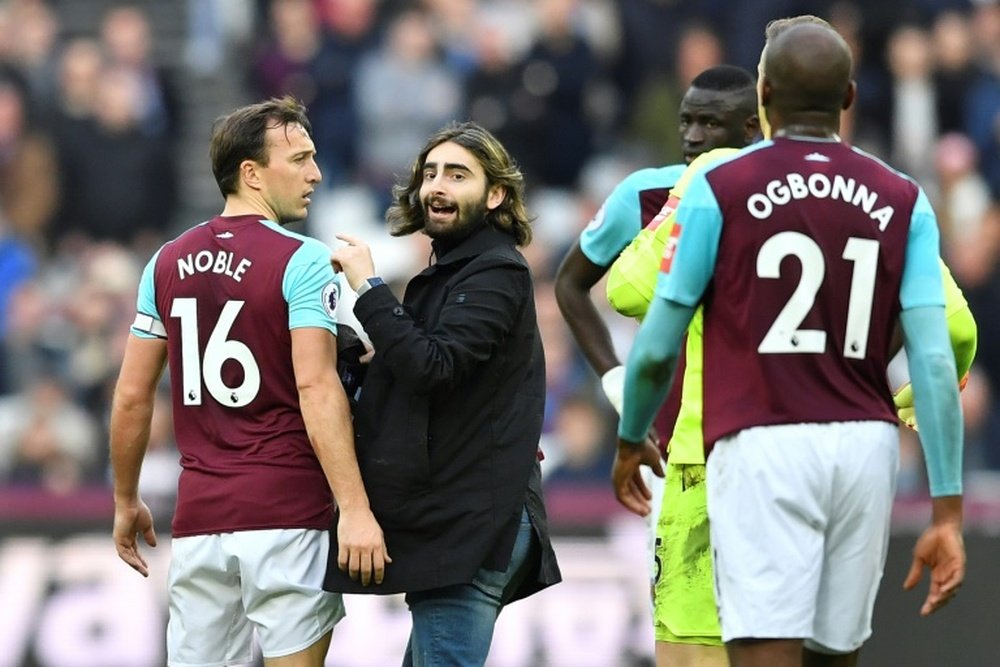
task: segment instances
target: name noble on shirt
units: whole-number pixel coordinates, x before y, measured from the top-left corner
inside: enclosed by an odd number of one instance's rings
[[[241,282],[243,275],[252,264],[251,260],[242,257],[234,267],[235,258],[234,253],[220,250],[216,254],[206,249],[195,254],[190,254],[177,260],[179,278],[182,280],[196,272],[203,273],[211,271],[212,273],[229,276],[237,282]]]
[[[865,185],[838,174],[833,176],[832,181],[825,173],[812,173],[807,178],[797,173],[788,173],[783,180],[777,179],[768,182],[763,193],[754,193],[747,199],[747,210],[755,218],[761,220],[768,218],[772,213],[775,206],[783,206],[793,200],[800,200],[810,196],[820,199],[838,199],[863,210],[873,220],[878,222],[879,231],[884,231],[890,222],[894,213],[893,207],[887,205],[876,208],[879,196]]]

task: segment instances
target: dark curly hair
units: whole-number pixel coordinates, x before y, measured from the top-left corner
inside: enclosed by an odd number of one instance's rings
[[[397,183],[392,190],[394,203],[388,208],[385,218],[393,236],[404,236],[425,228],[424,212],[419,197],[427,155],[435,147],[446,142],[452,142],[464,148],[474,155],[484,170],[488,188],[499,186],[505,189],[506,195],[502,203],[494,209],[486,212],[486,219],[493,227],[510,233],[520,247],[528,245],[532,238],[531,218],[526,209],[524,193],[524,178],[518,167],[500,141],[486,129],[473,122],[450,123],[430,137],[413,163],[408,181]]]

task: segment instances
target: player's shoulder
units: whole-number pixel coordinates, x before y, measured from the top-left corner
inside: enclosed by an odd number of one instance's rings
[[[871,168],[879,169],[908,183],[919,188],[919,185],[913,177],[906,173],[894,167],[879,157],[870,153],[863,149],[853,145],[846,146],[854,156],[861,161],[869,164]]]
[[[192,245],[198,245],[197,241],[210,221],[203,221],[183,231],[173,238],[166,241],[156,250],[151,259],[155,260],[160,257],[167,257],[174,253],[181,253],[188,252]]]
[[[704,172],[742,155],[746,149],[727,147],[720,147],[701,154],[693,160],[678,180],[672,191],[672,195],[678,199],[682,199],[693,179]]]
[[[271,220],[261,220],[262,226],[279,239],[292,243],[296,251],[295,255],[311,258],[322,257],[328,260],[332,250],[325,243],[314,237],[291,230]]]
[[[696,172],[721,161],[741,153],[743,149],[731,147],[720,147],[704,152],[696,157],[687,168],[687,172]]]
[[[681,163],[656,167],[649,167],[636,170],[627,175],[615,188],[615,193],[619,195],[635,193],[656,188],[672,188],[688,166]]]

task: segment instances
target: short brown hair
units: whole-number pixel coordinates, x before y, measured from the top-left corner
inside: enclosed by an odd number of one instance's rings
[[[422,230],[425,226],[424,212],[419,197],[427,155],[435,147],[446,142],[451,142],[463,147],[474,155],[484,170],[488,189],[495,186],[502,186],[506,192],[503,202],[493,210],[486,211],[486,219],[491,225],[513,235],[518,246],[527,246],[532,238],[531,220],[526,208],[524,194],[524,178],[518,167],[502,143],[486,129],[473,122],[450,123],[430,137],[418,156],[413,162],[408,182],[400,182],[393,187],[393,205],[385,212],[391,235],[400,236]]]
[[[273,127],[300,125],[311,135],[311,126],[306,114],[306,107],[291,95],[241,107],[215,121],[210,144],[210,155],[213,173],[223,198],[236,193],[238,189],[240,164],[248,159],[267,166],[268,160],[266,141],[266,131]]]

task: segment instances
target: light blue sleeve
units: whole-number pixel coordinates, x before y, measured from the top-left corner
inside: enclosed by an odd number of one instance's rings
[[[951,348],[943,306],[923,306],[902,311],[900,317],[913,391],[920,438],[932,497],[962,494],[962,462],[964,442],[963,417],[956,378],[954,355]]]
[[[282,286],[284,296],[289,306],[289,329],[308,327],[317,327],[326,329],[336,334],[336,309],[340,296],[340,277],[335,274],[330,263],[330,250],[323,244],[315,239],[305,238],[303,244],[291,257],[286,268]]]
[[[903,310],[924,306],[943,306],[945,302],[944,290],[939,259],[940,254],[938,225],[933,209],[923,190],[920,189],[912,215],[907,244],[905,261],[900,290],[900,303]]]
[[[683,172],[685,165],[673,165],[667,167],[642,169],[631,174],[621,181],[607,198],[580,236],[580,249],[590,261],[599,266],[610,266],[642,229],[641,192],[649,189],[662,188],[669,190]]]
[[[668,243],[665,250],[664,264],[669,264],[669,272],[660,271],[655,292],[656,297],[669,300],[691,307],[697,306],[714,273],[722,227],[722,214],[717,200],[705,176],[705,172],[701,172],[693,178],[675,213],[676,224],[680,227],[675,248]],[[666,256],[673,251],[672,259]]]
[[[136,307],[137,317],[129,331],[134,335],[141,338],[160,338],[165,337],[165,330],[162,324],[162,318],[158,311],[155,300],[155,288],[154,279],[156,262],[161,251],[162,246],[145,265],[139,282]],[[158,336],[151,332],[152,330],[163,331],[164,336]],[[141,320],[144,326],[138,326]]]
[[[696,309],[663,299],[654,299],[638,331],[627,361],[623,394],[624,400],[619,427],[619,437],[630,442],[642,442],[653,423],[657,411],[667,396],[680,351],[681,342]]]

